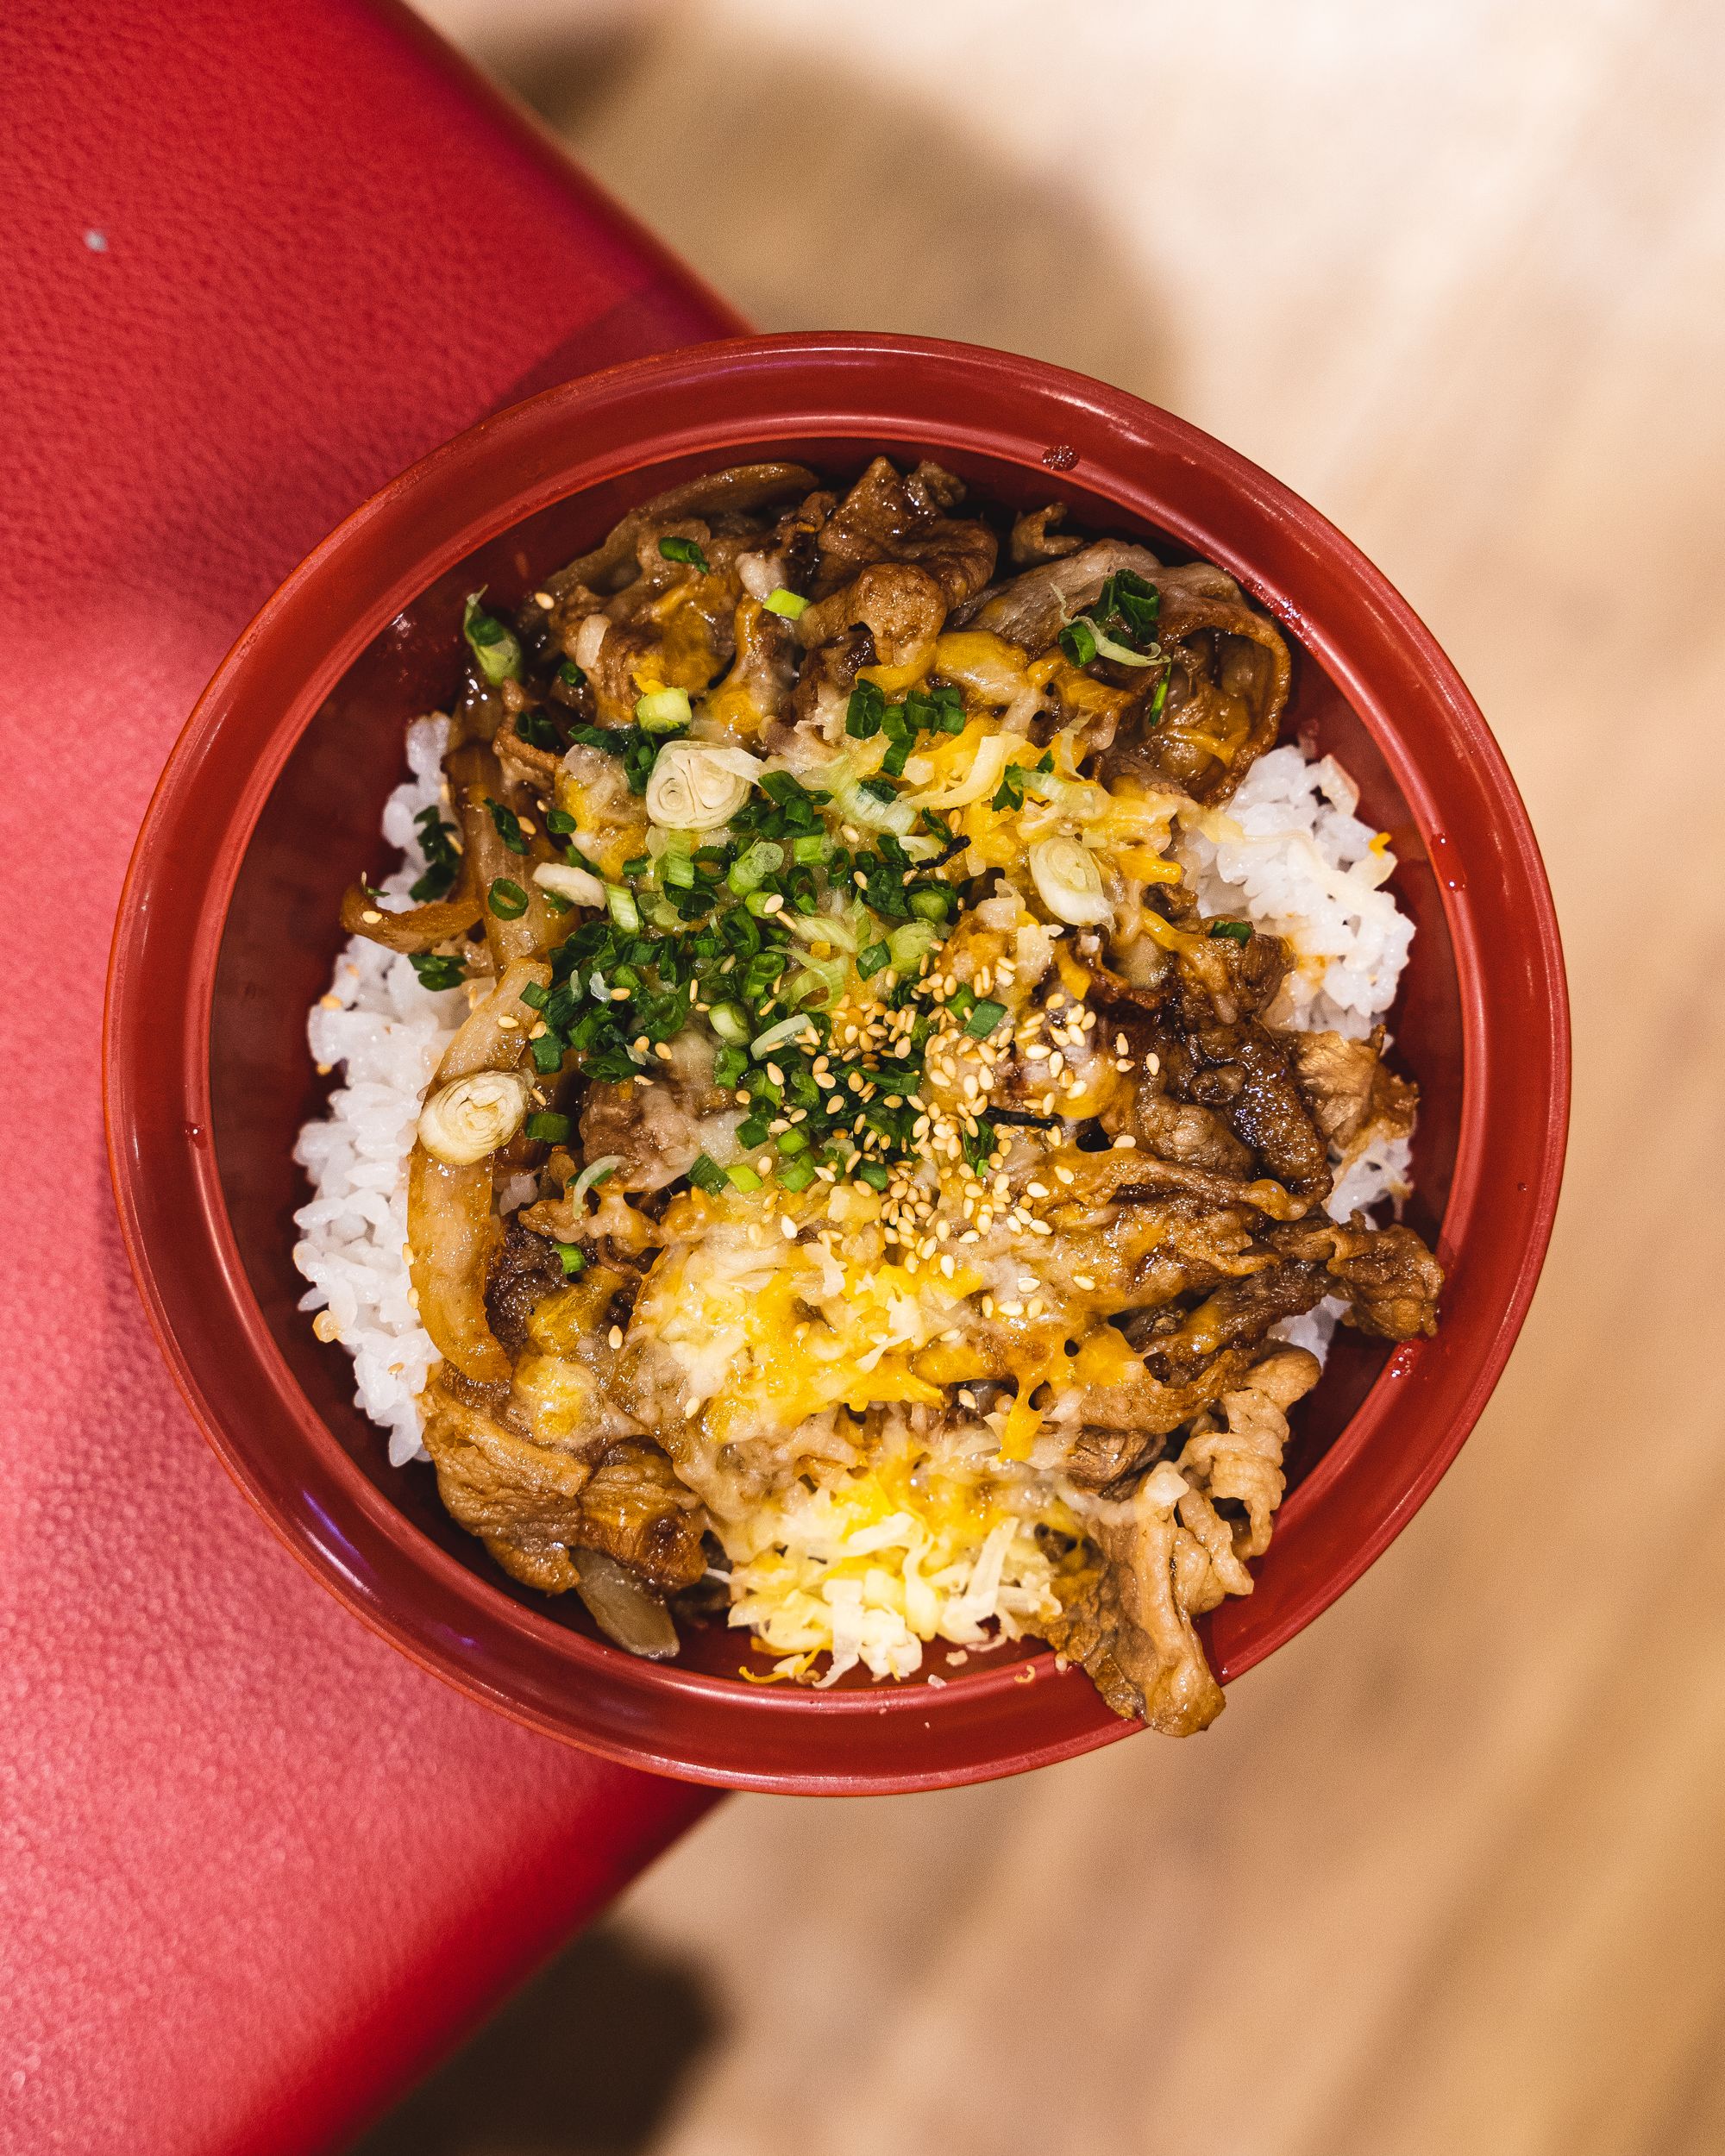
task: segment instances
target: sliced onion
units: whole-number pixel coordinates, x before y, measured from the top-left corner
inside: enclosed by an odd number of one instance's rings
[[[580,1207],[587,1189],[603,1180],[623,1163],[623,1156],[612,1155],[600,1156],[585,1166],[568,1192],[569,1201],[574,1207]]]
[[[748,797],[752,780],[761,768],[757,761],[742,751],[691,741],[674,741],[660,749],[648,781],[645,800],[649,820],[662,828],[689,831],[712,830],[729,822]],[[737,759],[752,769],[739,769]]]
[[[807,916],[793,912],[781,912],[777,918],[777,924],[809,943],[825,941],[846,952],[854,952],[858,946],[856,933],[847,924],[825,912]]]
[[[806,1014],[799,1012],[775,1023],[750,1042],[750,1054],[758,1056],[790,1040],[812,1026],[812,1022]]]
[[[1075,926],[1101,925],[1113,921],[1113,909],[1102,887],[1101,872],[1093,855],[1079,840],[1067,837],[1056,837],[1038,842],[1029,849],[1028,863],[1041,900],[1059,920]]]
[[[548,862],[537,864],[533,872],[533,881],[540,887],[574,904],[594,907],[603,906],[605,902],[605,888],[601,880],[587,870],[560,863]]]
[[[676,1629],[662,1599],[629,1569],[603,1552],[577,1546],[570,1553],[577,1570],[577,1591],[600,1630],[616,1644],[635,1655],[655,1660],[673,1658],[681,1648]]]
[[[525,1119],[530,1095],[530,1081],[519,1071],[488,1070],[455,1079],[436,1092],[423,1105],[417,1128],[418,1141],[434,1158],[451,1167],[469,1167],[492,1154],[513,1138]]]

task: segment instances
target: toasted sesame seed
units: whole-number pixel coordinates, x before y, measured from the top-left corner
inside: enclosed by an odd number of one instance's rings
[[[775,1063],[769,1062],[766,1066],[766,1073],[770,1081],[776,1085],[782,1085],[784,1081],[784,1075],[781,1068]]]
[[[384,917],[380,911],[374,909],[364,909],[361,915],[362,921],[368,924],[374,924],[380,922]]]
[[[499,1017],[498,1023],[501,1030],[509,1031],[519,1030],[520,1020],[514,1013],[505,1013]]]
[[[1096,1283],[1093,1276],[1086,1275],[1074,1274],[1073,1278],[1073,1284],[1084,1292],[1095,1292]]]
[[[1137,1143],[1136,1138],[1130,1135],[1121,1134],[1113,1139],[1113,1149],[1124,1150],[1135,1150]]]
[[[1057,1166],[1054,1171],[1057,1181],[1064,1185],[1070,1186],[1075,1182],[1075,1174],[1073,1170],[1064,1166]]]
[[[1047,1198],[1051,1194],[1045,1186],[1037,1181],[1031,1181],[1026,1187],[1026,1196],[1040,1199]]]
[[[781,1216],[780,1224],[781,1233],[787,1241],[795,1241],[799,1232],[796,1221],[789,1216]]]
[[[1002,1300],[997,1306],[999,1313],[1003,1316],[1014,1317],[1024,1315],[1024,1305],[1019,1299]]]
[[[608,1335],[609,1344],[612,1350],[618,1350],[622,1347],[624,1341],[623,1328],[614,1324],[610,1329]]]
[[[690,1395],[684,1403],[684,1414],[686,1418],[693,1418],[699,1411],[701,1404],[699,1395]]]

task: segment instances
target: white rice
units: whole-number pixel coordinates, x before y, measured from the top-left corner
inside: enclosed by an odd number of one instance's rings
[[[406,1169],[423,1091],[468,1006],[463,991],[427,992],[407,958],[354,937],[338,956],[329,993],[310,1015],[310,1050],[320,1069],[343,1067],[345,1082],[332,1094],[327,1119],[305,1125],[295,1150],[316,1194],[294,1217],[303,1233],[293,1262],[312,1284],[300,1307],[322,1313],[320,1336],[339,1340],[354,1358],[357,1405],[390,1433],[390,1460],[398,1466],[423,1454],[417,1398],[437,1356],[408,1297]],[[1281,1025],[1365,1037],[1391,1009],[1414,930],[1383,885],[1396,864],[1379,836],[1354,816],[1358,790],[1333,757],[1314,761],[1288,744],[1256,763],[1226,811],[1183,814],[1177,852],[1204,913],[1243,916],[1293,943],[1298,961],[1271,1018]],[[442,799],[440,766],[449,721],[431,716],[408,729],[409,778],[388,798],[383,834],[405,857],[380,888],[401,900],[425,866],[412,818]],[[1409,1188],[1409,1142],[1375,1142],[1339,1167],[1328,1211],[1339,1219],[1390,1199],[1398,1206]],[[1323,1356],[1345,1305],[1335,1298],[1274,1328],[1277,1335]]]
[[[406,1169],[423,1094],[468,1004],[461,989],[432,993],[422,987],[409,958],[355,937],[337,958],[329,993],[310,1013],[308,1036],[319,1069],[344,1066],[345,1082],[331,1094],[328,1117],[302,1128],[294,1155],[311,1181],[315,1198],[293,1216],[304,1236],[292,1252],[295,1265],[313,1285],[299,1307],[327,1313],[319,1333],[339,1339],[354,1358],[357,1405],[390,1433],[390,1459],[397,1466],[423,1453],[417,1396],[437,1356],[411,1305],[407,1263]],[[404,900],[425,865],[412,818],[442,798],[441,761],[448,731],[448,719],[433,716],[408,729],[407,757],[412,776],[392,792],[384,812],[383,835],[405,854],[404,864],[380,886],[386,894]]]
[[[1270,1017],[1275,1023],[1364,1038],[1391,1008],[1411,942],[1414,926],[1383,886],[1396,866],[1383,837],[1355,817],[1358,789],[1333,756],[1312,761],[1292,743],[1269,752],[1251,768],[1226,810],[1184,815],[1177,854],[1205,914],[1245,914],[1261,931],[1283,936],[1294,946],[1297,962]]]

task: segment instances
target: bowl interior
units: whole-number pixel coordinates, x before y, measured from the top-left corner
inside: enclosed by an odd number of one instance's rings
[[[610,1655],[574,1597],[542,1598],[515,1584],[442,1510],[429,1465],[391,1469],[383,1437],[354,1404],[349,1359],[340,1347],[317,1343],[298,1304],[305,1285],[292,1265],[292,1213],[310,1193],[291,1156],[300,1124],[323,1112],[331,1082],[311,1067],[304,1015],[327,986],[342,935],[336,920],[340,893],[356,874],[394,865],[378,829],[384,799],[403,774],[403,730],[408,719],[443,705],[458,677],[461,598],[480,583],[506,605],[599,536],[633,504],[715,463],[794,455],[834,482],[848,481],[881,448],[901,461],[935,453],[988,499],[1012,509],[1065,500],[1075,526],[1141,537],[1167,560],[1189,559],[1191,548],[1070,473],[871,430],[728,439],[723,454],[687,452],[643,461],[527,517],[429,584],[352,662],[304,728],[263,805],[239,868],[214,976],[210,1038],[210,1125],[218,1180],[246,1275],[272,1339],[308,1403],[361,1477],[425,1539],[485,1587],[565,1633],[581,1657]],[[1463,1106],[1464,1029],[1454,949],[1433,862],[1414,813],[1362,716],[1242,561],[1225,561],[1254,596],[1279,613],[1295,653],[1295,691],[1284,732],[1336,755],[1361,787],[1361,815],[1392,834],[1398,866],[1391,886],[1417,930],[1394,1022],[1395,1058],[1422,1091],[1411,1224],[1437,1244],[1455,1169]],[[1297,1408],[1285,1519],[1297,1516],[1307,1485],[1381,1372],[1388,1350],[1344,1330],[1319,1389]],[[716,1627],[689,1632],[681,1665],[759,1697],[737,1673],[746,1658],[740,1636]],[[1006,1649],[960,1675],[935,1648],[925,1665],[956,1690],[1037,1648]]]

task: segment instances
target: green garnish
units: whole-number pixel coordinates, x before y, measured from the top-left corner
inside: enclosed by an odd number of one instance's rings
[[[548,831],[554,836],[567,836],[577,830],[576,819],[566,811],[554,807],[547,812],[546,821]]]
[[[881,1163],[866,1159],[858,1163],[854,1170],[856,1178],[865,1182],[878,1192],[885,1192],[891,1181],[889,1169]]]
[[[492,880],[488,890],[487,901],[490,911],[499,919],[511,920],[519,918],[525,913],[529,904],[529,894],[520,885],[507,877]]]
[[[584,685],[587,678],[584,670],[574,661],[568,660],[562,662],[558,670],[557,679],[566,687],[577,688]]]
[[[618,928],[630,934],[638,933],[642,924],[640,910],[633,895],[620,885],[607,882],[605,887],[607,909],[612,919]]]
[[[875,683],[864,681],[856,684],[847,704],[846,734],[852,738],[864,739],[871,737],[880,730],[886,709],[885,695]]]
[[[1097,641],[1094,630],[1088,620],[1081,618],[1070,623],[1059,632],[1058,642],[1063,652],[1075,666],[1084,667],[1097,657]]]
[[[414,821],[426,862],[424,872],[411,887],[410,896],[418,904],[444,899],[460,875],[461,858],[451,828],[442,821],[439,811],[434,805],[420,812]]]
[[[782,1188],[794,1193],[801,1191],[815,1180],[816,1168],[812,1160],[804,1157],[789,1161],[777,1169],[776,1180]]]
[[[1168,694],[1168,677],[1166,673],[1157,683],[1148,706],[1149,723],[1152,726],[1159,724],[1164,713]]]
[[[731,1183],[737,1190],[746,1194],[759,1190],[762,1187],[762,1178],[750,1167],[739,1164],[725,1171]]]
[[[639,724],[649,732],[661,733],[689,725],[692,715],[687,691],[680,687],[667,687],[644,693],[637,700],[635,717]]]
[[[991,807],[997,811],[1022,809],[1026,782],[1030,776],[1046,774],[1053,770],[1052,752],[1046,752],[1033,768],[1012,763],[1003,772],[1000,786],[991,802]]]
[[[578,1275],[585,1269],[587,1261],[584,1250],[577,1244],[555,1241],[553,1246],[560,1260],[565,1275],[572,1276]]]
[[[483,596],[483,588],[468,595],[463,608],[462,633],[485,679],[494,686],[511,679],[519,679],[523,655],[518,639],[502,621],[480,608],[480,601]]]
[[[864,980],[869,979],[888,963],[890,954],[888,944],[883,941],[869,945],[858,953],[856,962],[857,972]]]
[[[964,1031],[972,1038],[980,1040],[987,1037],[1007,1015],[1006,1007],[998,1001],[986,999],[976,1002],[965,1024]]]
[[[541,1112],[528,1117],[525,1125],[525,1134],[530,1140],[553,1144],[561,1144],[568,1139],[571,1128],[571,1119],[567,1116],[551,1112]]]
[[[809,599],[781,586],[774,591],[762,603],[766,610],[787,620],[794,621],[800,617],[810,604]]]
[[[499,836],[506,849],[518,856],[525,856],[529,850],[528,843],[516,813],[487,795],[485,803]]]
[[[688,1180],[699,1188],[711,1194],[716,1194],[726,1188],[729,1179],[724,1171],[704,1151],[699,1155],[688,1171]]]
[[[692,539],[674,536],[662,537],[658,542],[659,552],[665,560],[693,565],[703,574],[711,573],[710,565],[699,544]]]
[[[459,985],[467,976],[465,965],[460,958],[432,953],[411,953],[411,962],[421,985],[432,992],[446,991]]]
[[[1226,939],[1243,945],[1251,941],[1254,932],[1251,924],[1244,920],[1213,920],[1208,926],[1208,935],[1211,939]]]

